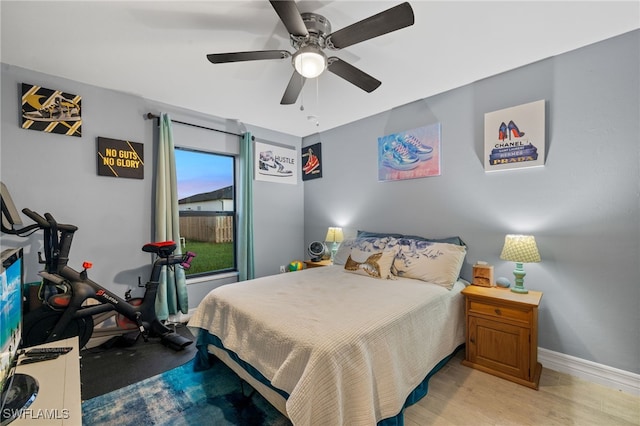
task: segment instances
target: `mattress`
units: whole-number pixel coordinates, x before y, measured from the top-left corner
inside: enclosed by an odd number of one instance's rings
[[[218,339],[224,348],[257,370],[282,395],[287,395],[284,410],[294,425],[370,425],[395,416],[401,412],[407,398],[437,364],[453,352],[464,340],[464,304],[460,291],[466,283],[458,281],[451,290],[440,286],[413,279],[380,280],[347,272],[340,266],[329,266],[260,278],[216,288],[204,298],[189,322],[195,335],[202,330]]]

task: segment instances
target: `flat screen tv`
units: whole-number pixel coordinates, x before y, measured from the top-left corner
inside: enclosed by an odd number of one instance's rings
[[[36,380],[28,375],[15,373],[21,340],[23,308],[23,297],[22,293],[24,276],[23,265],[23,252],[21,248],[4,250],[0,255],[1,261],[0,280],[0,382],[2,391],[0,397],[0,425],[6,425],[19,416],[21,411],[28,407],[34,400],[37,394],[38,384]]]

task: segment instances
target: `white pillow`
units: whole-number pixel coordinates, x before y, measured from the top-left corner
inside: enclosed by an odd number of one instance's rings
[[[399,250],[393,263],[392,272],[397,276],[417,279],[436,284],[451,289],[458,279],[466,253],[466,247],[453,244],[432,242],[409,239],[400,240]]]
[[[390,271],[396,255],[396,250],[385,250],[372,252],[370,251],[364,251],[357,248],[353,248],[344,266],[345,271],[367,276],[380,279],[393,279],[394,277]]]

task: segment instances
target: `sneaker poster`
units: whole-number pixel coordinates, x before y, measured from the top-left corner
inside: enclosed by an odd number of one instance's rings
[[[422,127],[384,136],[378,138],[378,181],[391,181],[429,177],[440,175],[440,158],[441,126],[439,122]]]
[[[267,181],[280,183],[297,184],[298,173],[297,156],[297,149],[267,144],[259,142],[255,142],[254,149],[254,155],[255,159],[254,168],[255,171],[254,176],[255,180]]]
[[[310,146],[302,148],[302,180],[305,181],[322,177],[321,143],[320,142]]]
[[[488,113],[484,117],[484,166],[486,172],[529,167],[543,166],[545,155],[545,100],[540,100],[525,104]]]
[[[72,136],[81,137],[81,127],[82,123],[81,112],[81,98],[80,96],[28,84],[22,83],[22,103],[21,107],[22,123],[21,128]]]

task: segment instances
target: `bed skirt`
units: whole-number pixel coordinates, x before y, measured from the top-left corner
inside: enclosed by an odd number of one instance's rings
[[[286,416],[284,404],[289,395],[285,392],[272,386],[269,380],[256,369],[244,361],[234,352],[226,349],[218,337],[209,333],[207,330],[199,328],[197,332],[197,352],[193,368],[198,371],[210,368],[210,345],[218,349],[216,356],[236,372],[241,377],[240,371],[224,359],[226,358],[234,363],[252,378],[254,383],[248,382],[253,386],[257,383],[257,391],[263,395],[272,405]],[[464,345],[460,345],[450,354],[440,361],[426,376],[423,380],[408,396],[401,410],[396,416],[382,420],[376,424],[379,426],[404,426],[404,409],[414,404],[428,394],[428,383],[431,377],[441,369]],[[269,391],[272,395],[265,395],[264,389]]]

